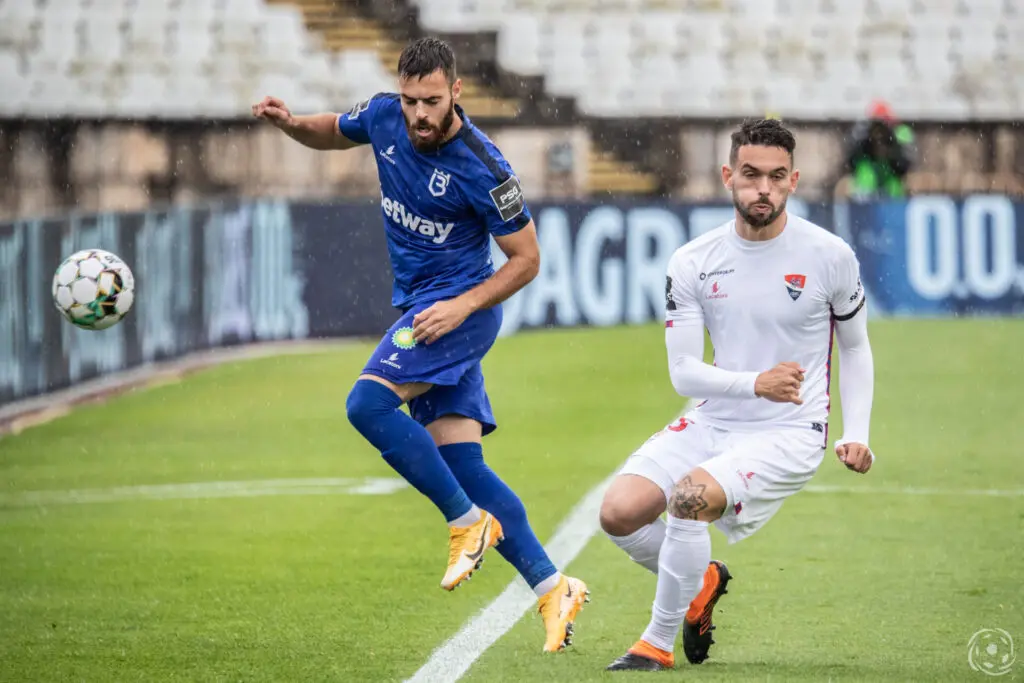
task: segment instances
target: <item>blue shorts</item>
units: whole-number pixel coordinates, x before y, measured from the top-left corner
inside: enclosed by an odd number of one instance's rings
[[[429,345],[415,342],[412,335],[414,316],[432,304],[420,304],[406,311],[389,329],[363,369],[363,373],[381,377],[395,384],[430,383],[434,387],[409,402],[409,411],[413,419],[425,426],[445,415],[461,415],[480,422],[485,436],[497,427],[484,385],[481,361],[494,343],[502,322],[501,305],[473,313],[457,328]]]

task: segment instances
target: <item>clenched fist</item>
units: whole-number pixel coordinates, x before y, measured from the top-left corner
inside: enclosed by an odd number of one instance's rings
[[[760,373],[755,382],[755,395],[773,402],[803,404],[800,395],[800,388],[804,378],[804,370],[795,362],[782,362],[770,370]]]
[[[869,447],[863,443],[855,442],[845,442],[842,440],[838,440],[835,445],[835,450],[838,458],[848,469],[861,474],[866,473],[871,467],[873,463],[874,457]]]
[[[290,111],[283,101],[274,97],[268,96],[263,98],[260,102],[252,106],[252,112],[255,117],[261,119],[268,121],[278,128],[283,130],[292,127],[294,123],[292,115]]]

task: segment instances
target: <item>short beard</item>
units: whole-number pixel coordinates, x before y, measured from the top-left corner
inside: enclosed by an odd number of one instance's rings
[[[449,109],[437,129],[438,133],[436,139],[428,140],[423,140],[416,135],[416,124],[409,124],[407,121],[407,130],[410,140],[417,151],[424,153],[436,152],[445,141],[454,122],[455,113],[454,102],[452,98]]]
[[[769,225],[779,217],[786,207],[786,199],[784,199],[779,206],[769,213],[762,217],[754,214],[741,204],[734,193],[734,206],[741,217],[748,226],[756,230],[761,229]]]

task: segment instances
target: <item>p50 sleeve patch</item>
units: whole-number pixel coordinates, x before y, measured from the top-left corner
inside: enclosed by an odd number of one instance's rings
[[[372,98],[357,102],[348,113],[348,120],[356,120],[362,113],[368,110]]]
[[[522,213],[525,207],[525,200],[518,179],[514,176],[510,176],[507,180],[491,190],[489,194],[503,221],[509,221]]]

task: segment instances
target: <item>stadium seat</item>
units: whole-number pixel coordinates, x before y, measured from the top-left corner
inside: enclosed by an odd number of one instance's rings
[[[289,104],[301,109],[318,108],[339,97],[343,103],[366,97],[392,86],[377,57],[359,53],[335,61],[334,53],[319,48],[311,37],[299,8],[285,4],[269,5],[263,0],[50,0],[44,4],[18,0],[0,0],[0,80],[6,93],[0,113],[30,117],[71,115],[134,118],[144,117],[245,116],[253,98],[272,93],[293,95]]]
[[[23,50],[31,44],[33,30],[40,21],[40,15],[34,3],[22,2],[8,0],[0,3],[0,46],[9,46],[15,50]]]
[[[846,119],[860,117],[866,103],[858,97],[887,96],[911,99],[925,80],[936,100],[907,103],[927,119],[977,112],[983,117],[1012,116],[1024,98],[1024,10],[1015,0],[561,0],[410,0],[426,32],[495,34],[498,65],[511,73],[540,77],[551,96],[577,98],[581,110],[595,116],[732,116],[751,113],[764,104],[783,116],[802,117],[817,112]],[[92,113],[107,105],[106,115],[138,117],[146,93],[173,86],[176,92],[216,93],[210,101],[190,97],[203,115],[245,115],[251,95],[278,83],[306,103],[352,101],[393,86],[372,42],[349,45],[353,31],[333,33],[321,43],[307,27],[302,9],[292,4],[257,0],[50,0],[44,2],[0,0],[0,72],[8,97],[3,112],[21,111],[28,116],[75,111],[78,102]],[[151,115],[168,116],[183,109],[173,104]]]
[[[997,58],[1014,64],[1024,59],[1021,29],[997,27],[1019,25],[1021,21],[1007,21],[1017,9],[1009,0],[753,0],[712,0],[685,3],[650,0],[506,0],[416,0],[423,28],[442,32],[497,31],[497,58],[502,67],[513,73],[544,76],[546,89],[552,95],[580,98],[581,109],[595,116],[662,115],[678,105],[677,114],[690,115],[697,111],[731,117],[767,98],[781,115],[801,116],[820,111],[839,118],[859,118],[866,103],[860,97],[907,95],[916,79],[940,79],[932,92],[952,101],[920,103],[917,109],[927,118],[940,118],[977,109],[952,85]],[[1015,84],[981,105],[983,110],[1006,112],[1017,100]],[[681,83],[695,95],[689,104],[674,96],[661,96]],[[770,95],[740,92],[736,84],[754,82]],[[627,80],[644,84],[635,97],[628,96]],[[813,98],[786,103],[780,92]],[[659,88],[659,78],[645,75],[653,69],[667,85]],[[831,85],[817,83],[824,79],[842,79]],[[676,68],[670,68],[661,56],[671,57]],[[1012,29],[1016,39],[999,38]],[[691,67],[695,56],[702,68]],[[797,87],[801,79],[812,87]]]
[[[11,84],[10,90],[5,87],[4,97],[0,99],[0,116],[5,115],[15,117],[23,114],[28,103],[32,82],[23,77],[18,56],[12,52],[0,52],[0,83]]]
[[[515,13],[503,18],[497,41],[498,60],[510,70],[516,73],[529,76],[538,76],[544,73],[543,48],[543,38],[540,18],[535,15],[527,13]]]

